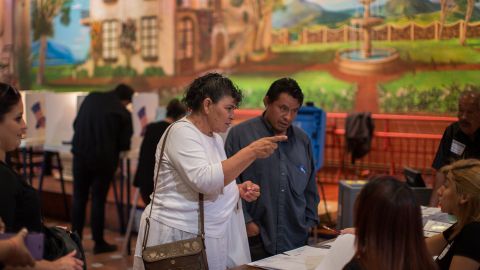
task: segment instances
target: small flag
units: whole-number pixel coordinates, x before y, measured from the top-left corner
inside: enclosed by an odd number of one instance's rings
[[[141,136],[144,136],[146,129],[147,124],[148,126],[148,121],[146,113],[146,109],[144,105],[137,113],[141,126]]]
[[[35,128],[38,129],[43,128],[45,127],[46,119],[42,111],[40,102],[36,101],[32,106],[31,109],[34,114],[36,119],[36,123]]]

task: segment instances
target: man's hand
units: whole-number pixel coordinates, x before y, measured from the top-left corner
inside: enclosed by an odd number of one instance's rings
[[[260,234],[260,229],[258,225],[253,221],[246,224],[247,236],[249,237],[256,236]]]
[[[240,193],[240,197],[246,201],[249,202],[255,201],[260,195],[260,187],[256,184],[253,183],[249,180],[237,185]]]

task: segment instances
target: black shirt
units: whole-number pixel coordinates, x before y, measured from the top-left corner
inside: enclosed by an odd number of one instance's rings
[[[363,270],[363,268],[360,263],[358,259],[355,257],[354,257],[344,266],[343,270]]]
[[[26,227],[31,232],[42,232],[42,224],[40,204],[39,198],[36,190],[32,187],[14,171],[3,162],[0,160],[0,216],[5,224],[6,228],[6,232],[18,232],[21,228]]]
[[[167,128],[171,123],[164,121],[159,122],[147,124],[143,140],[141,145],[139,159],[134,181],[134,185],[138,188],[139,186],[143,201],[147,204],[151,201],[149,197],[153,190],[153,182],[155,162],[155,155],[158,143],[161,137]]]
[[[97,92],[93,92],[86,97],[81,106],[74,122],[74,134],[72,142],[72,153],[77,157],[79,157],[92,167],[102,167],[106,166],[116,168],[118,163],[119,153],[130,149],[130,139],[133,133],[131,114],[122,104],[119,98],[112,92],[101,93]]]
[[[474,260],[480,263],[480,222],[473,222],[466,225],[452,241],[448,240],[453,232],[454,226],[456,225],[451,226],[450,228],[443,232],[443,236],[448,243],[447,245],[438,257],[436,261],[438,265],[440,270],[445,270],[449,269],[453,256],[461,256],[469,258]]]
[[[448,126],[443,135],[438,149],[435,158],[433,162],[432,167],[437,170],[446,165],[448,165],[455,161],[462,159],[466,159],[471,158],[480,159],[480,129],[475,132],[473,141],[464,133],[461,130],[458,122],[456,122]]]

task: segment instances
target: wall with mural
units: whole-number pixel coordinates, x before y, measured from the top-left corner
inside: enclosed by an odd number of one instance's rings
[[[0,0],[0,79],[17,84],[23,89],[49,89],[57,91],[87,91],[108,89],[120,81],[131,84],[139,91],[158,91],[163,104],[171,97],[181,95],[185,86],[195,77],[206,71],[220,71],[231,77],[245,92],[244,108],[262,108],[262,97],[271,82],[282,75],[296,78],[306,94],[306,99],[329,111],[365,111],[393,113],[451,114],[455,112],[458,94],[466,87],[480,85],[480,1],[472,0],[244,0],[42,0]]]

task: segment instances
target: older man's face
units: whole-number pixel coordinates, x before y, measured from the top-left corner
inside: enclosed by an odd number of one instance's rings
[[[478,98],[473,95],[464,95],[459,101],[458,117],[461,130],[468,136],[473,136],[476,131],[480,128],[480,110],[478,102]]]

